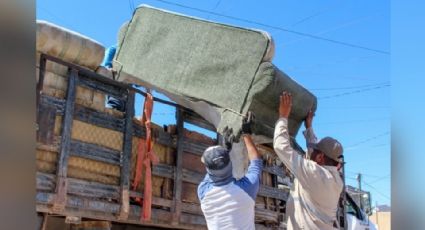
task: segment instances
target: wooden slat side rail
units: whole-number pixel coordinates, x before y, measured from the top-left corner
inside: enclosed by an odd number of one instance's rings
[[[152,166],[152,174],[156,176],[164,177],[165,178],[174,179],[175,177],[175,168],[174,166],[160,163],[157,164]]]
[[[184,168],[182,169],[183,177],[183,181],[188,182],[195,184],[198,184],[204,179],[205,175],[195,171],[189,170]]]
[[[104,184],[96,182],[91,182],[84,180],[72,178],[68,178],[68,194],[76,195],[82,197],[98,199],[111,199],[118,200],[120,196],[120,190],[118,186]],[[53,191],[54,187],[55,187],[56,175],[46,173],[36,172],[36,185],[38,191]]]
[[[47,95],[43,94],[40,97],[40,104],[52,106],[56,108],[57,115],[58,114],[62,114],[64,113],[64,109],[65,101],[66,100],[62,99]]]
[[[200,205],[192,204],[184,202],[182,204],[182,212],[190,213],[192,214],[203,215],[202,209],[201,209]]]
[[[269,186],[264,185],[260,185],[258,195],[261,196],[273,198],[286,201],[287,199],[289,190],[284,190]]]
[[[74,105],[76,93],[76,85],[78,82],[78,71],[74,69],[70,69],[70,75],[68,79],[68,86],[65,106],[64,110],[65,112],[63,120],[62,128],[62,135],[59,155],[57,169],[57,174],[56,191],[55,200],[53,206],[53,210],[60,212],[65,208],[67,191],[67,173],[70,144],[71,137],[71,133],[73,118]]]
[[[110,129],[121,132],[124,132],[125,126],[125,119],[118,118],[108,114],[100,112],[94,109],[85,107],[80,105],[76,105],[74,115],[75,119],[98,126],[105,128]]]
[[[206,221],[203,215],[195,215],[186,213],[182,213],[180,218],[180,222],[188,222],[192,224],[195,224],[199,226],[203,226],[202,225],[206,227]]]
[[[68,194],[75,195],[81,197],[99,199],[110,199],[119,200],[120,196],[120,186],[108,185],[96,182],[91,182],[84,180],[72,178],[68,178]],[[38,191],[53,191],[55,185],[56,175],[52,174],[37,172],[36,175],[36,185]],[[171,207],[173,203],[172,200],[169,200],[157,197],[153,197],[153,204],[160,206],[167,207]],[[130,196],[133,197],[143,198],[142,192],[130,191]]]
[[[269,223],[273,223],[277,224],[278,220],[278,214],[280,213],[270,210],[261,208],[257,208],[256,206],[255,211],[255,215],[256,219],[263,221],[265,221]]]
[[[174,203],[172,209],[173,214],[172,223],[174,225],[178,225],[180,221],[181,211],[181,206],[182,200],[181,202],[182,192],[182,180],[183,176],[182,169],[182,162],[184,147],[184,117],[182,109],[176,109],[177,131],[177,147],[175,172],[174,185]]]
[[[103,82],[96,79],[91,78],[84,75],[83,74],[80,78],[80,84],[88,88],[89,88],[100,91],[111,96],[112,96],[117,99],[124,100],[125,100],[125,97],[127,90],[110,84],[104,83]]]
[[[111,199],[118,200],[120,197],[120,189],[118,186],[110,185],[94,182],[72,178],[68,178],[68,194],[73,195],[80,197],[99,199]],[[54,189],[56,176],[52,174],[37,172],[36,175],[36,183],[38,191],[51,191]],[[182,212],[190,213],[195,214],[202,215],[202,211],[199,205],[182,202]],[[155,205],[165,207],[172,207],[174,201],[157,197],[153,197],[152,203]],[[142,192],[130,191],[130,197],[136,197],[143,198]]]
[[[75,216],[82,216],[93,219],[114,221],[119,222],[133,224],[170,228],[177,229],[206,229],[206,226],[201,225],[203,217],[201,216],[193,216],[190,218],[181,218],[185,221],[175,226],[171,226],[170,223],[173,213],[164,210],[153,208],[152,213],[153,219],[149,222],[140,222],[140,206],[136,205],[130,205],[129,210],[129,217],[125,220],[117,220],[116,215],[120,209],[120,205],[109,202],[83,198],[71,195],[69,195],[65,210],[55,214]],[[36,208],[38,212],[44,212],[48,213],[52,211],[49,205],[53,203],[54,195],[53,193],[37,192],[36,197],[36,201],[37,203]],[[183,216],[187,217],[184,213]]]
[[[263,169],[263,171],[267,172],[271,174],[279,176],[283,178],[286,177],[286,176],[283,170],[283,167],[279,166],[265,166]]]
[[[76,104],[74,107],[74,118],[81,121],[105,128],[110,129],[121,132],[124,130],[125,120],[118,118],[106,113],[100,112],[94,109],[88,108],[81,105]],[[153,136],[155,143],[163,145],[174,148],[176,147],[174,138],[168,133],[160,129],[153,131]],[[51,96],[45,95],[41,95],[41,104],[48,106],[52,106],[55,108],[58,115],[63,115],[65,100],[59,99]],[[146,134],[144,126],[141,126],[134,121],[133,121],[133,135],[140,137],[145,137]]]
[[[210,145],[205,144],[200,142],[196,142],[187,138],[186,137],[183,141],[184,144],[183,147],[184,152],[187,152],[192,153],[197,155],[202,156],[203,153]]]
[[[88,143],[82,141],[71,139],[70,155],[93,160],[116,165],[121,165],[121,155],[120,151],[119,151],[102,146],[96,144]]]
[[[121,201],[120,212],[118,218],[120,220],[124,220],[128,218],[130,205],[129,202],[129,196],[130,188],[129,190],[130,182],[130,165],[132,146],[133,128],[133,124],[132,120],[134,115],[134,103],[135,97],[134,92],[129,92],[127,96],[125,118],[125,128],[123,146],[122,160],[121,171],[120,183],[121,195]]]
[[[172,207],[174,201],[158,197],[152,197],[152,204],[155,205],[163,207],[167,207],[168,208]],[[130,191],[130,196],[136,198],[143,198],[143,194],[140,192],[134,191]],[[139,217],[140,219],[140,215],[139,213]]]

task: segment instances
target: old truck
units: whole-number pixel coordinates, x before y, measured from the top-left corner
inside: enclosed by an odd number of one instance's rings
[[[186,128],[193,125],[205,130],[229,134],[227,138],[237,139],[237,121],[245,110],[262,110],[268,113],[260,113],[256,129],[259,134],[256,139],[258,149],[263,153],[264,167],[255,209],[256,229],[285,229],[285,204],[291,184],[292,177],[275,155],[270,140],[273,119],[276,113],[273,109],[276,99],[264,107],[260,106],[265,98],[270,97],[282,87],[295,91],[296,104],[302,102],[304,106],[297,106],[290,131],[292,135],[296,134],[305,113],[316,104],[315,97],[298,85],[271,63],[273,52],[272,40],[259,31],[234,30],[245,34],[250,33],[256,43],[258,36],[264,45],[257,48],[257,66],[259,70],[251,71],[253,86],[247,87],[248,99],[242,105],[236,100],[229,104],[222,98],[212,98],[217,102],[209,104],[203,102],[205,93],[195,99],[189,88],[179,88],[179,95],[173,85],[161,84],[159,72],[154,77],[148,72],[155,68],[146,68],[147,62],[156,62],[158,58],[174,58],[166,38],[175,39],[173,32],[174,25],[167,25],[168,36],[156,26],[150,29],[150,33],[160,33],[165,50],[157,50],[153,57],[151,46],[146,53],[138,48],[147,46],[131,43],[131,33],[140,29],[138,24],[125,24],[120,34],[118,58],[114,58],[114,70],[99,67],[106,49],[97,42],[82,35],[40,20],[37,24],[37,90],[36,209],[39,214],[40,229],[135,229],[139,228],[207,229],[197,196],[197,186],[205,174],[205,169],[200,160],[202,153],[208,146],[222,144],[223,137],[217,133],[215,138]],[[158,125],[149,121],[159,103],[171,107],[176,123]],[[233,160],[236,166],[234,170],[236,177],[242,173],[247,164],[244,149],[234,145]],[[214,28],[205,31],[224,37],[222,29],[228,31],[229,27],[225,25],[210,25]],[[104,106],[107,97],[112,97],[122,103],[123,107],[119,109]],[[342,229],[346,224],[345,205],[349,200],[342,196],[340,225]],[[155,9],[142,7],[142,16],[155,17],[164,13]],[[155,98],[150,94],[152,88],[173,99]],[[135,107],[141,108],[143,103],[136,103],[136,99],[144,101],[142,117],[136,118]],[[227,63],[213,63],[221,72]],[[174,22],[176,17],[165,11],[165,16]],[[239,113],[225,106],[241,106]],[[171,71],[179,68],[169,63],[165,66]],[[196,67],[184,69],[188,77]],[[168,73],[163,66],[156,66],[160,72]],[[198,39],[194,39],[190,45],[196,47]],[[178,15],[179,20],[194,21]],[[303,154],[302,149],[293,141],[294,146]],[[145,89],[138,88],[129,83],[136,83]],[[194,64],[187,62],[186,67]],[[205,77],[212,73],[207,71]],[[126,65],[129,61],[133,66]]]
[[[135,187],[135,180],[140,145],[145,145],[147,138],[146,124],[135,117],[135,105],[135,98],[145,99],[147,92],[97,73],[96,69],[102,59],[97,53],[103,55],[104,49],[95,42],[81,35],[46,22],[38,22],[37,41],[37,116],[36,183],[37,187],[36,200],[36,209],[39,214],[41,229],[64,229],[70,226],[76,229],[92,228],[119,229],[124,226],[148,226],[178,229],[206,229],[206,223],[201,211],[197,194],[197,184],[204,178],[205,170],[200,160],[200,156],[207,147],[218,143],[218,138],[212,138],[185,128],[188,123],[215,132],[215,127],[191,110],[168,100],[153,98],[155,104],[163,104],[175,108],[176,123],[161,126],[152,124],[149,130],[157,162],[153,163],[147,178],[145,168],[139,184]],[[263,172],[259,195],[256,202],[256,218],[257,228],[280,228],[284,222],[284,206],[288,193],[288,186],[278,185],[278,181],[286,177],[285,171],[272,156],[273,151],[270,147],[259,145],[260,150],[264,153],[265,168]],[[150,219],[143,219],[143,200],[149,193],[144,192],[146,180],[151,180],[151,192]],[[124,102],[125,108],[121,111],[105,106],[105,99],[109,95]],[[56,37],[47,37],[55,31]]]

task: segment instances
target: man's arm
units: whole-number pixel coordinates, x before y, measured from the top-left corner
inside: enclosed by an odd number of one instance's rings
[[[315,113],[311,110],[310,110],[304,122],[305,127],[306,129],[303,133],[304,136],[306,140],[307,152],[307,154],[310,158],[312,151],[313,153],[313,149],[311,148],[312,144],[317,143],[317,138],[313,130],[312,126],[314,114]]]
[[[244,142],[248,153],[248,158],[250,161],[253,160],[257,159],[261,159],[261,157],[259,153],[252,140],[251,135],[244,134],[243,137]]]
[[[263,161],[260,154],[255,146],[251,136],[252,132],[251,130],[251,126],[253,122],[253,115],[250,113],[248,113],[248,117],[243,120],[242,130],[242,134],[243,138],[248,154],[248,159],[250,160],[250,164],[248,168],[247,172],[244,177],[234,183],[242,189],[254,200],[255,200],[257,194],[259,189],[259,181],[261,176],[263,165]]]
[[[309,178],[317,173],[317,167],[315,163],[310,161],[306,160],[291,147],[290,142],[290,137],[288,131],[288,118],[291,111],[292,103],[292,97],[289,93],[284,92],[280,98],[279,115],[279,119],[276,124],[274,136],[274,149],[276,153],[280,159],[285,165],[305,187],[306,186],[310,185]]]

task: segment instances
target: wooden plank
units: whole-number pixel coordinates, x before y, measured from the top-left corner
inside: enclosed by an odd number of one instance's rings
[[[125,100],[125,97],[122,96],[127,94],[126,89],[121,87],[110,84],[105,83],[101,81],[98,80],[100,79],[92,78],[88,77],[83,74],[81,74],[81,78],[80,79],[81,85],[85,86],[92,89],[100,91],[108,95],[115,97],[116,99]]]
[[[202,209],[201,208],[199,204],[194,204],[183,202],[182,203],[182,212],[184,212],[194,214],[203,215]]]
[[[166,178],[173,179],[175,178],[174,171],[174,167],[170,165],[158,163],[158,164],[152,166],[152,174],[156,176],[164,177]]]
[[[273,198],[286,201],[288,197],[289,190],[284,190],[269,186],[264,185],[260,185],[259,191],[258,194],[260,196]]]
[[[176,109],[177,131],[177,145],[176,162],[174,184],[174,203],[172,209],[173,214],[172,223],[174,225],[178,225],[180,221],[181,211],[182,188],[182,180],[183,176],[182,169],[182,160],[183,160],[182,156],[184,149],[184,128],[183,124],[184,118],[182,109]]]
[[[64,118],[63,119],[61,144],[60,149],[57,166],[57,171],[56,194],[55,201],[53,207],[54,210],[63,210],[66,203],[67,180],[66,176],[67,176],[68,161],[70,145],[71,136],[71,132],[73,117],[74,106],[76,91],[76,85],[78,82],[78,71],[74,69],[70,70],[70,75],[68,79],[68,85],[66,101]]]
[[[55,152],[59,152],[60,146],[60,145],[59,141],[55,141],[53,144],[47,145],[46,144],[36,143],[36,149],[41,150]]]
[[[106,113],[100,112],[94,109],[85,107],[81,105],[77,105],[76,104],[74,113],[75,119],[101,127],[114,130],[116,131],[123,132],[125,128],[125,120],[120,118],[115,117]]]
[[[194,184],[198,184],[204,179],[205,175],[205,173],[201,173],[194,171],[183,168],[182,171],[183,175],[182,180],[183,178],[183,181],[189,182]]]
[[[78,70],[81,76],[89,78],[106,84],[115,86],[119,87],[123,89],[130,90],[134,88],[128,84],[110,79],[93,71],[93,70],[65,61],[57,57],[51,56],[53,55],[43,54],[45,58],[49,61],[55,62],[68,67],[71,68]]]
[[[78,140],[71,140],[70,154],[73,156],[76,156],[88,159],[99,161],[116,165],[121,165],[121,152],[119,152],[119,151],[95,144],[90,143],[86,143],[82,141]]]
[[[38,119],[37,126],[38,124],[37,137],[37,142],[45,144],[52,144],[54,141],[54,128],[56,116],[56,109],[55,107],[43,104],[39,105]]]
[[[155,205],[165,207],[172,207],[173,203],[173,201],[171,200],[158,197],[153,196],[152,199],[152,204]],[[136,198],[143,198],[143,194],[141,192],[131,191],[130,192],[130,196]]]
[[[188,223],[198,225],[206,225],[206,221],[203,215],[195,215],[186,213],[182,213],[181,215],[180,222],[184,223]]]
[[[183,141],[183,150],[186,152],[192,153],[197,155],[202,156],[203,153],[210,145],[205,144],[200,142],[196,142],[187,138],[186,137]]]
[[[37,204],[36,208],[38,212],[51,213],[66,216],[79,216],[87,218],[102,220],[106,220],[124,223],[134,224],[148,226],[155,226],[168,228],[191,229],[205,229],[206,226],[197,224],[200,220],[189,218],[185,218],[186,223],[173,226],[169,225],[172,218],[172,213],[164,210],[153,208],[152,211],[152,220],[149,222],[140,222],[140,207],[136,205],[130,205],[130,211],[128,219],[124,220],[117,219],[116,213],[119,212],[120,205],[108,202],[82,198],[70,195],[67,201],[66,209],[60,212],[51,212],[53,211],[49,206],[53,201],[53,195],[55,194],[41,192],[37,192],[36,197],[36,202]]]
[[[39,190],[48,191],[52,191],[55,189],[56,183],[56,176],[52,174],[43,173],[39,172],[36,172],[36,189]]]
[[[268,173],[282,177],[286,177],[285,172],[284,174],[283,168],[279,166],[274,165],[272,166],[265,166],[263,169],[263,171],[268,172]]]
[[[108,185],[95,182],[91,182],[72,178],[68,178],[69,182],[68,194],[83,196],[87,198],[99,199],[110,200],[118,200],[120,196],[120,190],[118,186]]]
[[[72,178],[68,178],[69,183],[68,186],[68,194],[76,195],[82,197],[98,199],[113,199],[118,200],[120,197],[120,189],[118,186],[110,185],[94,182]],[[52,174],[37,172],[36,175],[36,184],[37,190],[46,191],[51,191],[54,189],[56,176]],[[173,206],[172,200],[165,199],[158,197],[153,197],[152,204],[160,206],[169,207]],[[130,191],[130,196],[137,198],[143,198],[143,194],[139,192],[134,191]],[[199,210],[194,207],[191,207],[192,210]],[[187,205],[184,207],[188,207]]]
[[[133,125],[132,121],[134,114],[134,103],[135,97],[134,92],[130,92],[127,96],[125,118],[125,129],[123,145],[123,149],[121,171],[121,178],[120,182],[121,190],[121,199],[120,204],[121,202],[120,212],[118,217],[120,220],[124,220],[128,218],[129,212],[129,196],[130,174],[130,164],[132,147]]]
[[[255,210],[255,219],[258,221],[264,222],[265,221],[269,223],[273,223],[277,224],[279,220],[278,218],[278,214],[280,213],[271,210],[259,208],[256,207]]]
[[[113,199],[117,200],[119,197],[119,186],[107,185],[105,184],[72,178],[68,178],[68,189],[67,193],[83,197],[101,199]],[[46,191],[53,191],[55,185],[56,175],[46,173],[36,172],[36,186],[37,190]]]
[[[40,98],[40,102],[39,106],[42,105],[48,106],[52,106],[56,108],[56,112],[59,114],[63,114],[64,112],[65,102],[67,102],[63,99],[58,98],[51,96],[43,94],[42,94]]]
[[[125,123],[124,119],[118,118],[106,113],[101,112],[94,109],[90,108],[80,105],[75,105],[74,111],[74,118],[81,121],[95,125],[101,127],[111,129],[116,131],[123,132]],[[170,147],[175,148],[176,146],[174,138],[170,134],[165,132],[162,130],[155,130],[156,135],[152,137],[156,143]],[[58,114],[63,115],[63,109],[65,101],[60,99],[45,95],[42,95],[41,102],[46,105],[50,105],[55,107]],[[140,125],[133,120],[133,135],[144,138],[146,135],[145,127]]]

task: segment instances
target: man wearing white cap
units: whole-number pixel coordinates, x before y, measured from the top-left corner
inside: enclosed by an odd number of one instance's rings
[[[232,230],[236,229],[255,230],[255,225],[254,221],[255,215],[255,201],[259,188],[259,182],[263,164],[262,159],[251,138],[251,119],[250,114],[242,126],[242,134],[247,150],[250,163],[246,175],[240,179],[235,179],[232,174],[232,163],[231,163],[228,149],[221,146],[213,146],[206,149],[203,154],[202,161],[206,167],[207,173],[204,179],[198,186],[198,197],[201,203],[201,208],[205,217],[207,224],[209,230]]]
[[[313,112],[310,112],[305,121],[306,131],[303,131],[307,141],[308,153],[309,159],[305,159],[294,150],[290,144],[290,137],[288,131],[288,118],[290,114],[292,103],[292,96],[288,93],[284,92],[280,98],[279,114],[279,118],[276,124],[274,136],[274,149],[280,159],[293,174],[295,178],[286,206],[286,213],[288,217],[287,230],[296,229],[323,230],[336,229],[336,215],[339,198],[343,188],[343,182],[338,170],[340,159],[342,156],[342,146],[338,141],[330,137],[323,138],[318,143],[313,131],[312,126]]]

